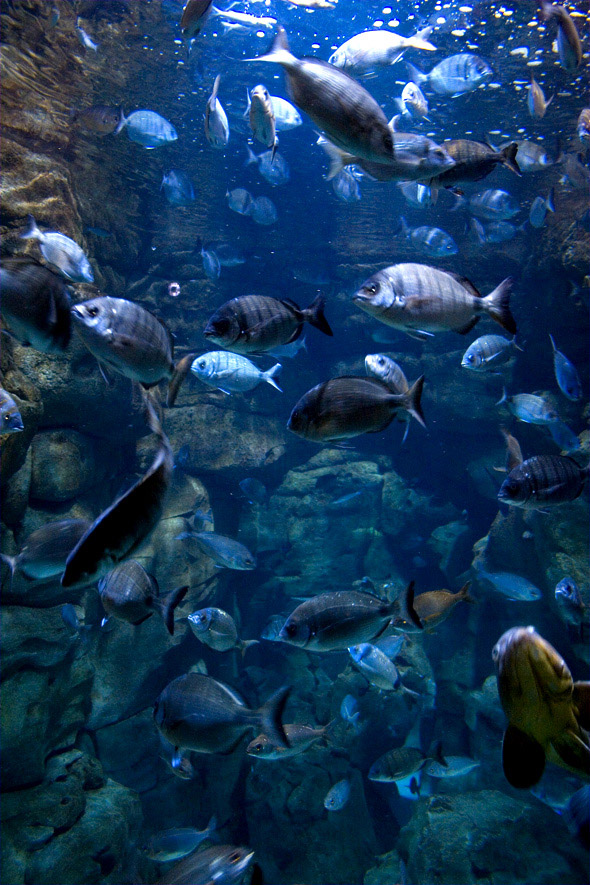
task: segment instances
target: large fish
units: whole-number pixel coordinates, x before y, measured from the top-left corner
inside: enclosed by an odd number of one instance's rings
[[[513,468],[498,492],[498,499],[503,503],[527,509],[540,509],[573,501],[580,496],[589,476],[589,467],[581,467],[570,457],[558,455],[539,455],[528,459]]]
[[[329,63],[353,75],[374,72],[377,68],[392,65],[399,61],[406,50],[411,48],[428,51],[436,51],[436,47],[426,39],[430,34],[433,28],[429,27],[411,37],[404,37],[388,30],[375,30],[367,31],[357,34],[348,40],[332,53],[329,59]]]
[[[28,580],[45,580],[53,578],[62,573],[69,555],[90,526],[90,521],[83,519],[65,519],[47,523],[34,531],[27,537],[17,556],[0,555],[1,560],[9,566],[12,575],[20,571]]]
[[[182,35],[186,40],[190,40],[194,38],[198,35],[205,24],[212,8],[214,0],[188,0],[181,15],[180,24]]]
[[[414,586],[412,581],[401,596],[393,602],[388,602],[370,594],[359,591],[341,591],[320,594],[301,603],[288,617],[279,634],[280,641],[312,651],[344,650],[353,645],[374,640],[390,626],[405,630],[421,629],[422,625],[413,607]]]
[[[451,330],[464,335],[473,328],[482,316],[488,315],[512,334],[516,334],[516,325],[509,307],[509,302],[512,280],[508,277],[484,298],[468,279],[427,265],[407,263],[391,266],[380,271],[369,278],[353,296],[353,301],[360,308],[386,324],[417,338],[429,338],[433,332]]]
[[[492,69],[483,59],[470,53],[459,53],[446,58],[439,62],[427,75],[411,64],[407,64],[410,79],[419,86],[423,83],[428,84],[436,94],[455,96],[472,91],[492,76]]]
[[[394,159],[388,163],[370,161],[343,150],[322,136],[318,141],[330,159],[330,167],[326,179],[331,180],[344,168],[351,165],[358,166],[373,179],[384,182],[395,180],[410,181],[415,180],[428,181],[453,166],[454,161],[442,146],[425,136],[409,132],[399,132],[392,130]]]
[[[188,586],[183,586],[172,591],[163,598],[159,598],[159,589],[157,579],[148,573],[137,561],[130,560],[119,565],[99,581],[98,588],[102,604],[108,615],[135,625],[141,624],[155,612],[161,616],[170,635],[174,635],[174,612],[188,591]]]
[[[28,257],[3,259],[0,268],[0,311],[7,325],[8,331],[24,345],[46,353],[58,353],[67,349],[71,336],[71,305],[68,289],[62,277]]]
[[[87,257],[79,245],[72,239],[57,231],[51,231],[43,232],[39,229],[33,216],[29,215],[29,228],[21,235],[21,239],[34,239],[39,242],[41,251],[47,262],[67,279],[73,282],[93,282],[94,278],[92,269]]]
[[[165,499],[172,476],[174,464],[173,453],[168,439],[163,431],[148,394],[145,398],[148,425],[158,438],[159,444],[155,457],[149,469],[130,489],[112,503],[92,524],[69,555],[61,581],[63,587],[97,580],[134,551],[153,529],[161,517]]]
[[[193,352],[183,358],[175,365],[173,361],[174,345],[172,334],[164,322],[139,305],[127,300],[104,296],[75,305],[71,310],[76,330],[86,346],[99,362],[105,364],[121,374],[148,387],[158,384],[162,380],[169,380],[168,405],[173,405],[182,382],[188,373],[195,356]]]
[[[464,139],[455,139],[443,142],[442,146],[454,161],[453,167],[436,175],[431,183],[431,187],[451,187],[460,182],[481,180],[489,175],[497,165],[504,166],[517,175],[522,175],[516,160],[518,149],[517,143],[513,142],[500,150],[495,149],[486,143]]]
[[[420,405],[424,376],[420,377],[406,393],[394,394],[386,384],[376,378],[360,376],[342,376],[320,384],[308,391],[293,408],[287,426],[290,431],[308,440],[320,442],[351,438],[364,433],[383,431],[400,411],[405,411],[415,418],[422,426],[426,426]]]
[[[251,729],[261,730],[280,745],[289,746],[281,721],[282,714],[290,690],[287,686],[279,689],[257,710],[250,709],[243,698],[229,686],[203,674],[191,672],[174,679],[162,692],[154,704],[154,717],[156,725],[165,738],[176,747],[181,747],[204,753],[229,753],[235,748],[245,733]]]
[[[255,853],[249,849],[232,845],[217,845],[200,851],[195,851],[172,866],[157,880],[156,885],[237,885],[243,881]]]
[[[291,299],[279,300],[269,296],[248,295],[235,298],[222,305],[211,317],[204,331],[205,338],[235,353],[254,353],[267,351],[273,348],[293,341],[300,336],[303,323],[308,322],[328,336],[333,334],[323,312],[325,299],[319,295],[308,308],[300,309]]]
[[[344,72],[321,60],[309,57],[297,58],[290,52],[285,30],[280,25],[269,53],[251,60],[278,63],[286,72],[289,95],[297,107],[306,113],[334,144],[343,150],[378,163],[394,162],[393,140],[384,112],[376,101],[363,87]]]
[[[496,669],[499,696],[509,723],[503,738],[502,761],[505,776],[513,787],[526,789],[537,783],[543,774],[546,759],[590,778],[590,741],[587,730],[590,726],[590,682],[574,682],[567,666],[560,654],[530,626],[512,628],[502,635],[493,650],[492,656]]]

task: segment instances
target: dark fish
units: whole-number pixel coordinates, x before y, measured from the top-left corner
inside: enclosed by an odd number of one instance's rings
[[[513,469],[503,483],[498,493],[498,499],[503,503],[528,509],[539,509],[572,501],[579,497],[588,479],[589,467],[582,468],[570,457],[558,455],[540,455],[527,459]]]
[[[134,625],[139,625],[155,612],[161,616],[170,635],[174,635],[174,612],[188,591],[188,586],[177,588],[161,599],[158,598],[159,590],[157,579],[148,573],[137,561],[130,560],[121,564],[99,581],[98,588],[102,604],[107,614]]]
[[[55,577],[63,572],[68,556],[88,529],[90,525],[89,521],[82,519],[66,519],[48,523],[31,533],[27,538],[18,555],[14,557],[0,554],[0,559],[10,567],[12,575],[19,570],[27,578],[33,580],[44,580]]]
[[[118,498],[95,520],[68,557],[61,581],[62,587],[68,587],[78,583],[95,581],[110,570],[119,562],[130,555],[140,543],[149,534],[161,517],[164,502],[173,472],[173,453],[168,439],[163,431],[150,399],[146,393],[145,400],[147,422],[150,428],[158,437],[159,443],[157,452],[152,464],[145,474],[128,491]]]
[[[267,490],[263,483],[254,478],[245,478],[239,482],[239,486],[249,503],[253,504],[257,503],[262,505],[266,504],[268,495]]]
[[[169,381],[167,405],[173,406],[182,382],[188,373],[196,354],[192,353],[184,357],[175,365],[173,361],[174,355],[174,344],[172,334],[164,322],[139,305],[127,300],[104,296],[75,305],[71,311],[76,330],[87,347],[100,363],[104,363],[119,373],[149,388],[165,379]]]
[[[457,139],[443,142],[442,146],[456,163],[452,168],[434,177],[431,186],[450,187],[460,182],[481,180],[489,175],[498,164],[504,166],[514,173],[520,176],[521,172],[516,161],[518,146],[514,141],[501,150],[497,150],[484,142],[473,141],[465,139]]]
[[[144,850],[150,859],[161,863],[179,859],[193,852],[206,840],[215,841],[213,838],[217,824],[215,816],[213,816],[204,830],[200,831],[192,827],[184,827],[169,829],[151,836]]]
[[[445,768],[447,764],[442,754],[442,748],[439,741],[431,753],[425,755],[419,747],[404,746],[390,750],[374,762],[369,771],[368,778],[373,781],[389,783],[404,779],[421,770],[428,760],[436,760]]]
[[[188,0],[183,10],[180,22],[181,31],[184,38],[189,40],[197,36],[205,24],[212,8],[213,4],[213,0]]]
[[[279,300],[269,296],[248,295],[235,298],[225,303],[213,314],[204,331],[205,337],[220,346],[237,353],[249,353],[262,352],[295,340],[300,336],[304,322],[308,322],[328,336],[333,336],[323,312],[325,299],[319,295],[308,308],[301,309],[289,299]]]
[[[251,729],[259,729],[281,745],[289,745],[280,720],[290,689],[284,686],[278,690],[257,710],[250,709],[242,697],[227,685],[203,674],[191,672],[174,679],[162,692],[154,704],[154,718],[159,731],[176,747],[182,747],[204,753],[229,753],[235,748],[245,733]]]
[[[288,421],[287,428],[297,435],[309,440],[320,442],[351,438],[364,433],[383,431],[399,411],[406,411],[416,419],[422,426],[426,426],[420,405],[424,376],[420,377],[406,393],[394,394],[386,384],[376,378],[360,376],[342,376],[320,384],[308,391],[295,406]]]
[[[370,594],[357,591],[341,591],[321,594],[302,603],[289,615],[279,635],[281,641],[312,651],[344,650],[353,645],[374,640],[391,625],[403,630],[407,628],[422,629],[422,625],[413,607],[414,585],[412,581],[401,596],[391,603]]]
[[[255,853],[249,849],[230,845],[223,845],[209,848],[193,853],[173,866],[157,881],[156,885],[215,885],[235,885],[241,883]]]
[[[559,58],[562,65],[569,70],[573,70],[581,64],[583,53],[581,42],[573,20],[563,6],[550,3],[546,0],[540,0],[540,11],[542,20],[547,21],[552,18],[557,19],[558,29],[557,41]]]
[[[445,149],[430,138],[410,132],[400,132],[392,130],[390,125],[392,135],[394,159],[387,163],[381,162],[377,163],[344,151],[329,140],[321,136],[318,142],[327,154],[331,164],[326,179],[331,180],[344,168],[352,165],[358,166],[373,179],[381,182],[396,180],[407,182],[411,180],[428,180],[453,166],[454,162]]]
[[[175,539],[193,541],[201,552],[213,559],[218,566],[238,570],[250,570],[256,568],[256,557],[242,544],[235,540],[211,531],[204,531],[196,532],[183,532]]]
[[[73,121],[78,123],[86,129],[93,131],[101,135],[104,135],[113,133],[123,118],[123,109],[110,106],[100,105],[95,105],[85,109],[73,112],[72,117]]]
[[[568,802],[563,814],[564,820],[570,832],[578,838],[581,843],[586,849],[590,849],[590,785],[585,785],[573,794]]]
[[[251,61],[280,63],[286,73],[289,96],[297,107],[306,113],[336,146],[357,156],[382,164],[394,161],[393,139],[384,112],[372,96],[356,81],[343,71],[321,60],[309,57],[297,58],[290,52],[285,30],[280,25],[269,53]]]
[[[70,299],[67,287],[62,277],[29,257],[4,259],[0,266],[0,310],[9,330],[23,345],[29,345],[42,352],[53,353],[64,351],[70,341],[71,331]]]

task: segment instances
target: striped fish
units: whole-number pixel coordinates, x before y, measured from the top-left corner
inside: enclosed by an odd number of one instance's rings
[[[589,467],[582,468],[570,457],[557,455],[539,455],[526,460],[512,470],[500,488],[497,498],[503,503],[527,509],[538,509],[549,506],[554,506],[572,501],[579,497],[589,477]]]

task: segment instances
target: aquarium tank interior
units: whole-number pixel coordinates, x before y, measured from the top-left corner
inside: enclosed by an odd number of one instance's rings
[[[8,885],[586,885],[589,874],[590,708],[589,439],[590,143],[589,0],[125,0],[1,0],[0,477],[0,883]]]

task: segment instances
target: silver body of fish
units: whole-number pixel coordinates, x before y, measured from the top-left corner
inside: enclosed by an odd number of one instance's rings
[[[70,281],[75,282],[93,282],[94,278],[93,272],[89,261],[81,247],[72,239],[58,232],[53,231],[41,232],[36,223],[34,217],[29,215],[29,227],[26,232],[21,235],[21,239],[36,239],[39,243],[42,254],[49,264]]]
[[[256,558],[245,546],[233,539],[208,531],[201,532],[191,532],[180,534],[179,539],[194,542],[200,551],[214,560],[217,565],[236,570],[250,570],[256,568]]]
[[[494,372],[499,366],[504,365],[514,357],[517,349],[515,338],[507,339],[498,335],[485,335],[478,338],[469,346],[462,357],[461,367],[478,372]]]
[[[354,36],[341,45],[329,58],[329,63],[351,74],[355,75],[373,72],[380,67],[393,65],[401,58],[406,50],[411,48],[428,51],[436,51],[436,47],[426,39],[433,29],[429,27],[415,35],[410,37],[404,37],[387,30],[373,30],[360,33]]]
[[[0,387],[0,435],[9,434],[22,431],[24,426],[20,412],[13,398],[4,388]]]
[[[244,356],[227,351],[212,351],[196,358],[193,362],[191,368],[192,373],[207,385],[220,389],[226,393],[250,391],[264,381],[276,389],[281,390],[275,380],[281,372],[281,364],[277,363],[265,372]]]
[[[211,146],[222,150],[228,144],[229,138],[229,126],[227,116],[220,102],[217,98],[221,76],[217,75],[214,84],[212,93],[207,102],[205,114],[205,132],[207,140]]]
[[[115,135],[126,127],[128,138],[132,141],[141,145],[147,149],[154,149],[177,140],[178,136],[175,127],[167,120],[155,112],[148,110],[138,110],[125,117],[122,113],[120,122],[115,131]]]
[[[254,138],[270,149],[272,149],[273,157],[278,145],[278,139],[276,133],[276,128],[275,119],[269,92],[264,85],[259,84],[250,91],[250,99],[249,122]]]

